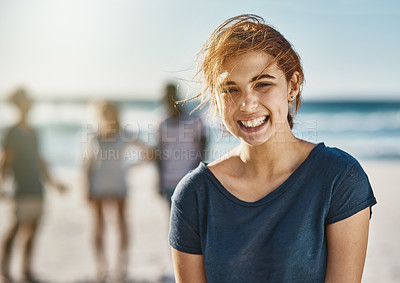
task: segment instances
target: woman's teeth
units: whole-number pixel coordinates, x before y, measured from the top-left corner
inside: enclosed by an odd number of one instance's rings
[[[241,121],[240,119],[239,123],[244,126],[248,128],[255,127],[257,127],[261,125],[266,121],[269,116],[263,116],[256,119],[244,121]]]

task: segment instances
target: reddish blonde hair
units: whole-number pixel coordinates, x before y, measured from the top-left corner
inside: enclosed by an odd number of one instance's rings
[[[121,126],[119,116],[119,110],[117,106],[114,102],[110,101],[99,101],[97,104],[98,111],[99,117],[99,132],[100,136],[104,136],[107,135],[110,129],[112,133],[116,133],[120,128]],[[107,115],[110,115],[111,113],[112,121],[107,120]]]
[[[223,92],[218,82],[218,78],[222,72],[222,65],[227,59],[252,51],[257,51],[264,52],[273,57],[274,61],[270,64],[276,63],[278,67],[285,75],[287,82],[291,79],[294,72],[298,71],[299,77],[300,89],[293,107],[288,115],[288,121],[291,128],[293,127],[293,114],[296,114],[300,106],[302,85],[304,80],[304,75],[299,56],[285,37],[275,29],[265,23],[263,18],[252,14],[243,14],[229,19],[220,25],[211,35],[203,47],[200,51],[198,59],[198,70],[197,74],[204,82],[204,89],[195,97],[201,97],[201,105],[208,102],[215,115],[218,110],[217,102],[218,96]]]

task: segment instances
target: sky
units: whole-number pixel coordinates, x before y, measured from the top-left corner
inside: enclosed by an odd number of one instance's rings
[[[303,94],[305,99],[400,99],[399,69],[400,63],[400,2],[395,0],[333,0],[329,1],[307,0],[300,1],[240,0],[150,0],[0,0],[0,99],[5,98],[16,86],[25,86],[36,98],[80,98],[109,97],[139,99],[160,99],[165,83],[172,80],[178,82],[182,93],[187,96],[195,94],[199,87],[193,80],[196,67],[195,60],[198,52],[208,37],[217,26],[230,17],[246,13],[258,14],[275,27],[290,41],[301,56],[306,78]]]

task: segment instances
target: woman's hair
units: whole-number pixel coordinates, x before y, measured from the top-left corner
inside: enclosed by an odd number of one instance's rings
[[[21,87],[20,87],[11,93],[12,94],[8,97],[7,101],[17,106],[20,106],[22,102],[23,103],[31,101],[30,100],[25,89]]]
[[[99,118],[100,125],[99,132],[100,130],[100,135],[104,134],[108,131],[112,129],[117,130],[120,128],[119,112],[118,108],[116,104],[110,101],[102,101],[97,103],[98,109]]]
[[[171,82],[166,84],[164,92],[164,101],[168,111],[170,115],[175,117],[180,115],[181,111],[182,110],[180,106],[182,104],[177,104],[177,101],[179,101],[178,96],[178,85],[175,83]]]
[[[204,82],[204,89],[195,97],[201,97],[201,105],[209,101],[211,111],[215,114],[218,110],[218,102],[222,90],[218,79],[222,71],[222,66],[229,58],[246,53],[250,51],[263,52],[273,57],[274,61],[270,64],[276,63],[278,68],[284,73],[287,81],[289,82],[296,70],[299,74],[299,81],[300,87],[299,92],[292,108],[288,115],[288,121],[291,128],[293,127],[293,114],[297,113],[301,101],[300,98],[304,76],[299,56],[285,37],[271,26],[265,24],[264,19],[256,15],[248,14],[243,14],[229,19],[219,26],[211,35],[203,47],[200,51],[198,59],[198,70],[197,74]]]

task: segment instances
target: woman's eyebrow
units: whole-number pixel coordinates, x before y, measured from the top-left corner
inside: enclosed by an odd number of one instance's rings
[[[250,82],[254,82],[254,81],[267,78],[272,79],[276,79],[275,77],[269,74],[261,74],[263,75],[259,75],[254,77],[250,80]]]
[[[235,85],[237,84],[233,81],[227,81],[223,83],[222,86]]]
[[[263,75],[259,75],[254,77],[249,81],[252,82],[253,82],[257,80],[264,79],[275,79],[277,78],[269,74],[261,74]],[[233,81],[225,81],[227,82],[223,82],[222,85],[223,86],[235,85],[237,84]]]

